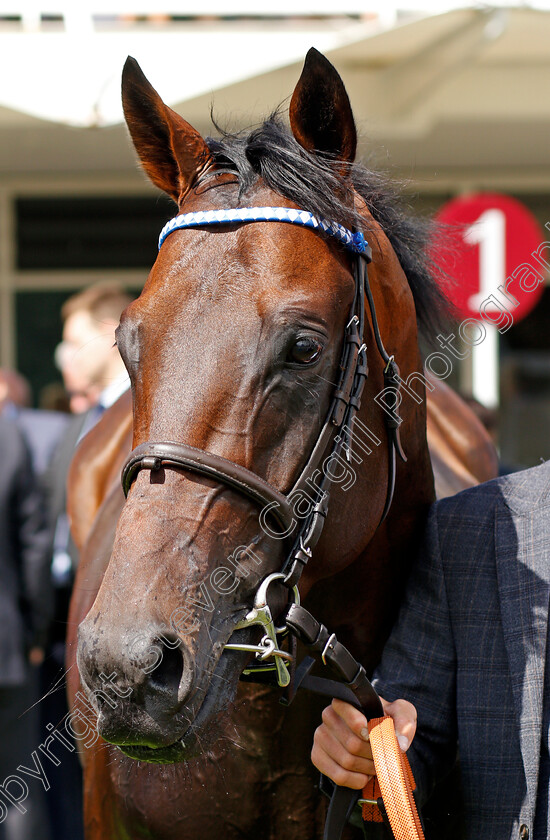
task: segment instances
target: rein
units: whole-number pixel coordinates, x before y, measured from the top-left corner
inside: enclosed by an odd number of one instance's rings
[[[159,237],[159,250],[167,237],[176,230],[258,222],[282,222],[309,228],[334,238],[353,254],[354,297],[346,327],[339,367],[340,374],[327,414],[309,458],[289,493],[285,495],[250,470],[218,455],[182,443],[170,442],[145,442],[132,451],[122,469],[122,485],[126,496],[139,471],[169,467],[182,468],[211,478],[239,492],[261,507],[260,521],[264,531],[278,540],[292,535],[297,525],[296,518],[302,520],[281,571],[266,577],[257,590],[252,608],[234,630],[260,625],[265,633],[259,645],[227,643],[225,649],[255,652],[258,663],[247,667],[242,674],[245,679],[264,682],[274,674],[278,685],[286,689],[285,703],[291,703],[299,686],[332,697],[338,696],[363,709],[369,719],[381,719],[383,714],[381,703],[363,668],[341,644],[301,606],[297,586],[303,571],[321,535],[328,509],[330,485],[335,478],[324,466],[342,455],[351,462],[354,436],[354,422],[360,408],[365,381],[368,376],[367,348],[364,342],[365,301],[369,307],[376,346],[384,365],[384,387],[394,400],[386,400],[392,414],[384,412],[388,443],[388,477],[386,499],[378,528],[387,516],[394,494],[397,456],[406,461],[399,438],[398,390],[401,381],[397,364],[385,349],[380,332],[366,266],[372,261],[372,252],[362,233],[351,231],[334,221],[324,219],[304,210],[281,207],[252,207],[188,213],[176,216],[165,225]],[[358,800],[359,792],[336,786],[331,795],[324,836],[325,840],[337,840]],[[339,681],[309,675],[315,659],[307,656],[297,668],[292,686],[288,665],[295,658],[280,647],[280,640],[288,631],[310,649]],[[268,588],[274,582],[286,585],[292,600],[286,611],[284,627],[276,627],[268,603]],[[381,797],[358,801],[375,806],[385,820],[387,814]],[[268,515],[274,520],[279,530],[273,531],[268,523]],[[332,438],[330,455],[324,457]]]

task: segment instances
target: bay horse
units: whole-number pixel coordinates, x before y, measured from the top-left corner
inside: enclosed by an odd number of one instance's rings
[[[82,550],[69,621],[68,657],[71,730],[78,740],[84,766],[86,840],[182,840],[196,837],[313,839],[322,836],[324,809],[309,754],[323,703],[304,695],[284,709],[273,686],[239,681],[254,655],[227,645],[260,648],[258,627],[244,626],[261,582],[275,574],[269,597],[273,616],[283,609],[290,592],[277,577],[289,557],[288,514],[262,519],[267,498],[282,511],[297,477],[308,464],[338,393],[344,391],[357,421],[333,475],[325,526],[298,583],[303,603],[371,670],[391,628],[434,489],[426,432],[425,380],[418,346],[417,321],[429,332],[431,315],[444,305],[425,256],[426,229],[401,210],[382,179],[355,162],[356,130],[348,97],[337,71],[319,52],[310,50],[290,103],[290,132],[275,115],[248,134],[206,140],[162,101],[131,58],[123,72],[123,103],[130,134],[147,176],[176,202],[179,216],[167,232],[141,296],[123,313],[116,340],[131,379],[131,394],[121,399],[82,443],[70,475],[69,508],[75,540]],[[330,232],[342,228],[353,237],[362,232],[373,257],[368,272],[373,305],[357,310],[357,257]],[[403,394],[392,432],[379,399],[399,363],[398,379],[417,396]],[[344,384],[348,342],[355,360],[352,378],[364,386],[361,398]],[[279,211],[281,219],[240,217],[243,208]],[[309,221],[330,220],[329,228],[287,222],[299,212]],[[363,334],[360,348],[349,336],[360,320]],[[331,436],[322,439],[321,456],[334,450]],[[118,478],[124,461],[127,497],[125,502]]]

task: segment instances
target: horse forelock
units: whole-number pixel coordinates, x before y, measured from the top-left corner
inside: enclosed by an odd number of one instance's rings
[[[425,340],[433,339],[441,327],[452,315],[452,308],[436,278],[436,268],[428,246],[431,235],[436,233],[437,227],[433,220],[412,214],[397,183],[384,173],[370,169],[360,162],[336,166],[330,156],[313,154],[302,148],[282,120],[276,111],[258,127],[235,134],[225,132],[216,124],[220,138],[205,138],[217,169],[233,174],[238,188],[232,191],[233,201],[240,204],[260,178],[274,191],[312,213],[333,219],[346,227],[376,234],[379,225],[395,252],[412,291],[420,333]],[[360,196],[376,224],[370,227],[354,198],[354,192]]]

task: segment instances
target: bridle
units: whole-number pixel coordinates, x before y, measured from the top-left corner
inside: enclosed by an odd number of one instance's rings
[[[321,535],[328,509],[330,485],[337,479],[328,467],[343,456],[351,463],[355,423],[368,370],[366,345],[364,341],[365,299],[369,307],[376,346],[384,364],[385,423],[388,443],[388,482],[385,502],[379,525],[385,520],[391,505],[395,488],[396,454],[406,461],[399,439],[399,370],[394,358],[387,353],[381,337],[367,271],[373,253],[361,232],[354,233],[337,223],[320,218],[307,211],[280,207],[255,207],[189,213],[177,216],[165,225],[159,237],[159,250],[167,236],[175,230],[220,225],[273,221],[293,224],[317,230],[336,239],[353,254],[354,297],[345,331],[340,363],[340,373],[327,414],[309,458],[289,493],[284,495],[262,478],[246,468],[218,455],[178,442],[145,442],[132,451],[122,469],[122,485],[126,496],[139,470],[156,470],[166,467],[181,468],[210,478],[239,492],[261,507],[260,521],[264,531],[276,539],[294,538],[281,570],[264,578],[256,591],[252,609],[233,629],[238,630],[260,624],[265,633],[259,645],[236,642],[225,643],[224,649],[254,652],[259,662],[246,668],[240,678],[267,683],[274,672],[277,685],[285,689],[284,702],[291,703],[299,686],[330,697],[340,697],[362,709],[369,721],[383,714],[382,706],[362,666],[332,634],[300,605],[297,583]],[[324,830],[324,840],[337,840],[357,801],[376,805],[385,816],[383,800],[358,799],[359,792],[336,786],[328,795],[331,799]],[[282,628],[276,626],[268,602],[268,589],[274,581],[288,586],[291,602],[286,611]],[[292,683],[287,665],[296,658],[282,647],[280,639],[289,632],[317,657],[306,656],[295,671]],[[338,680],[312,676],[310,672],[317,658]],[[272,516],[281,530],[273,531],[267,518]],[[331,440],[330,454],[325,456]]]
[[[321,218],[307,211],[282,207],[254,207],[189,213],[176,216],[165,225],[159,237],[159,251],[167,236],[179,229],[259,222],[283,222],[313,229],[336,239],[355,256],[353,267],[355,292],[345,333],[340,363],[340,376],[319,435],[306,463],[289,493],[285,495],[250,470],[225,458],[180,442],[145,442],[132,451],[122,469],[122,485],[126,496],[138,471],[169,467],[185,469],[222,483],[245,496],[261,507],[260,521],[265,532],[276,539],[294,538],[280,573],[269,576],[269,580],[278,580],[295,592],[296,603],[298,581],[321,535],[328,508],[330,486],[337,478],[331,470],[342,456],[351,463],[354,437],[354,423],[361,404],[361,396],[368,373],[367,348],[364,342],[365,298],[369,307],[376,346],[384,364],[385,421],[388,443],[388,479],[386,499],[379,526],[387,515],[394,495],[397,454],[406,461],[399,439],[398,389],[401,381],[394,357],[388,354],[382,341],[366,267],[372,260],[371,249],[361,232],[352,232],[338,223]],[[260,658],[275,657],[279,684],[288,684],[289,678],[286,666],[278,662],[286,656],[277,643],[277,629],[272,622],[260,621],[251,612],[235,629],[259,622],[266,629],[269,644],[260,646],[226,645],[230,648],[246,650],[255,649]],[[254,610],[261,609],[265,580],[256,594]],[[268,518],[272,516],[280,530],[274,531]],[[332,439],[330,454],[325,455]]]

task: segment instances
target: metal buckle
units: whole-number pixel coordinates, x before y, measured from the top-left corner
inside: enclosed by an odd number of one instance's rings
[[[336,636],[333,632],[329,637],[327,641],[321,654],[322,661],[325,666],[327,665],[325,657],[329,649],[334,649],[333,643],[336,641]]]
[[[255,625],[261,625],[266,632],[259,645],[229,643],[225,645],[225,649],[255,652],[257,658],[263,662],[273,656],[279,686],[286,687],[291,682],[286,662],[293,659],[292,655],[280,649],[278,637],[286,631],[286,627],[279,628],[275,626],[271,612],[267,602],[267,594],[269,586],[276,580],[284,581],[285,575],[281,573],[274,573],[265,577],[256,593],[252,610],[242,620],[236,624],[234,629],[243,629]],[[294,597],[294,604],[300,604],[300,598],[298,590],[295,585],[291,591]]]
[[[306,555],[309,560],[312,556],[312,550],[308,544],[311,539],[313,535],[313,531],[311,527],[305,540],[301,534],[299,539],[300,545],[300,550]]]
[[[392,354],[388,359],[386,366],[384,370],[384,374],[386,374],[388,372],[390,365],[394,362],[395,358],[396,357]]]

